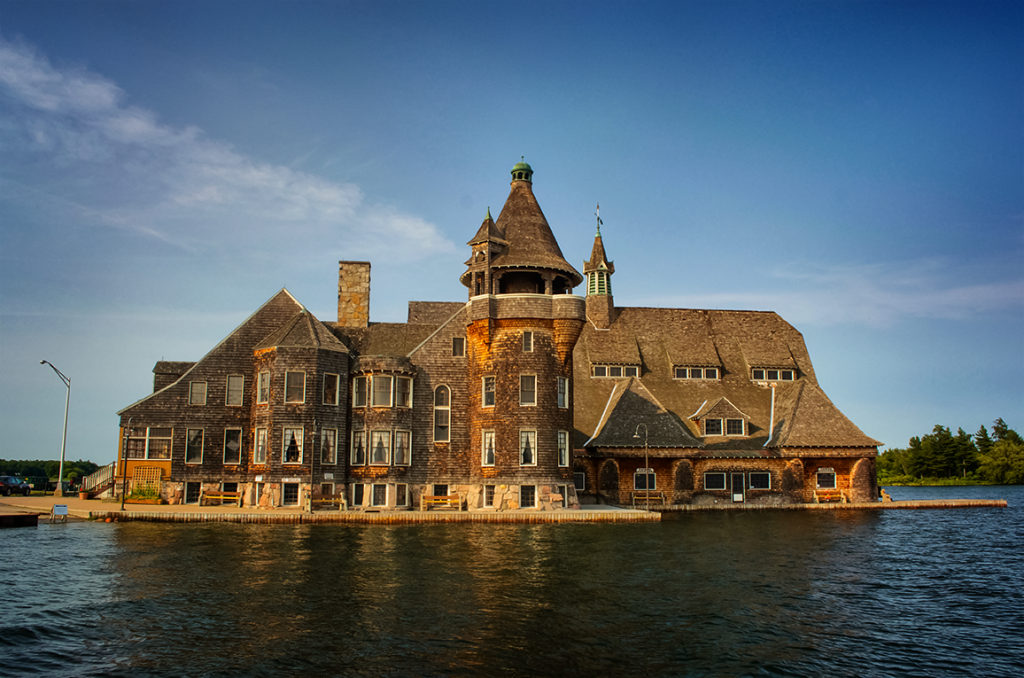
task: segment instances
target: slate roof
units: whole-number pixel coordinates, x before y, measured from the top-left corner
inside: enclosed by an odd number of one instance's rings
[[[645,439],[649,448],[698,448],[702,443],[681,423],[677,416],[667,410],[645,387],[639,379],[631,378],[616,380],[594,436],[585,444],[589,447],[610,447],[643,448]],[[646,437],[640,424],[647,426]]]
[[[574,350],[575,445],[580,449],[593,437],[590,447],[610,441],[602,432],[608,427],[606,408],[625,395],[616,391],[619,380],[591,377],[591,364],[639,364],[642,390],[632,389],[636,397],[649,392],[650,405],[645,410],[638,405],[620,411],[631,418],[632,430],[649,416],[659,407],[666,410],[702,444],[702,450],[686,456],[774,456],[780,447],[873,447],[881,444],[863,433],[838,410],[819,387],[802,335],[774,312],[646,308],[620,307],[608,331],[586,325]],[[748,435],[701,437],[698,423],[690,418],[723,408],[740,412],[748,422]],[[751,367],[788,367],[796,370],[796,382],[778,382],[773,388],[750,380]],[[674,366],[716,366],[719,370],[718,380],[674,379]],[[769,442],[770,429],[774,424],[775,434]],[[775,399],[774,422],[772,412],[773,391]],[[624,430],[630,427],[624,422],[618,425]]]
[[[583,277],[564,257],[528,181],[513,181],[510,193],[495,224],[496,229],[508,243],[507,251],[492,258],[492,268],[509,268],[552,269],[567,275],[574,287],[583,281]]]
[[[253,350],[284,347],[314,348],[348,353],[346,346],[335,337],[327,327],[304,308],[273,332],[256,346]]]

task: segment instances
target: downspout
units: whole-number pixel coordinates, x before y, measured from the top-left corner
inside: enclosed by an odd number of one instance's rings
[[[771,386],[772,397],[771,398],[770,420],[769,429],[769,436],[764,446],[762,447],[766,448],[770,442],[773,436],[774,428],[774,418],[775,396],[775,386],[773,383]]]

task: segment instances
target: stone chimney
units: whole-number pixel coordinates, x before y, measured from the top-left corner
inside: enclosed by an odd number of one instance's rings
[[[369,322],[370,290],[370,262],[340,261],[339,266],[338,301],[338,326],[352,328],[368,327]]]

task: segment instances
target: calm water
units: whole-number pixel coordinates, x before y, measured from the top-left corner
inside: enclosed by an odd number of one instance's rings
[[[893,498],[985,497],[1010,499],[1009,509],[855,512],[837,511],[691,514],[651,525],[518,526],[514,525],[340,526],[69,524],[1,531],[0,674],[60,676],[563,676],[1022,676],[1024,666],[1024,486],[989,488],[890,488]]]

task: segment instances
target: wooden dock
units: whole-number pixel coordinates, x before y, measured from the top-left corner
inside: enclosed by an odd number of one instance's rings
[[[92,520],[119,522],[131,521],[185,523],[224,522],[248,524],[370,524],[387,525],[453,523],[504,523],[527,524],[593,523],[632,523],[660,521],[661,515],[656,512],[626,510],[536,511],[495,512],[435,511],[399,511],[377,512],[346,511],[300,512],[216,512],[114,511],[89,511],[86,517]]]

